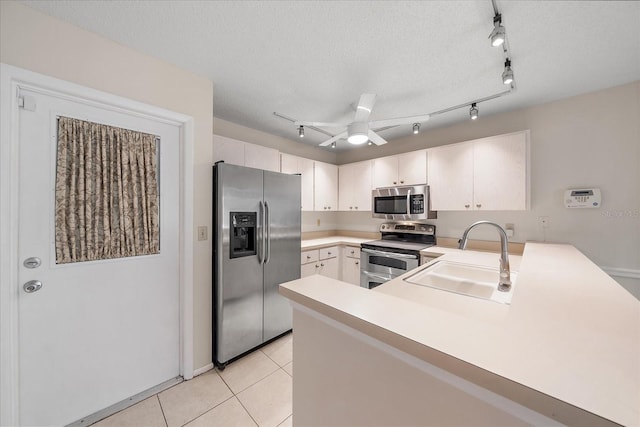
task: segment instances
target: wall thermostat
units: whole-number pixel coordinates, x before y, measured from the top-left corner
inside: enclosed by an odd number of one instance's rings
[[[564,198],[566,208],[599,208],[601,204],[601,194],[600,189],[594,188],[590,188],[586,189],[570,189],[565,191]]]

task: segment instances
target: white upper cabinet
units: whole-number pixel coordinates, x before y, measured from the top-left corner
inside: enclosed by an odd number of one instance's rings
[[[371,161],[360,162],[342,165],[338,167],[338,207],[340,211],[371,211],[371,205],[372,173]]]
[[[213,137],[213,152],[214,162],[221,161],[232,164],[266,170],[280,172],[280,155],[279,151],[271,148],[261,146],[214,134]]]
[[[245,151],[244,155],[245,161],[245,166],[260,169],[277,172],[280,172],[280,154],[278,150],[249,143],[245,143]]]
[[[226,137],[213,134],[213,158],[214,162],[223,161],[226,163],[237,165],[244,166],[244,150],[245,143],[241,141]]]
[[[529,208],[529,182],[528,149],[529,131],[515,133],[433,148],[429,150],[428,163],[428,179],[430,190],[432,210],[525,210]]]
[[[301,174],[301,189],[302,211],[314,211],[314,161],[312,160],[287,154],[281,152],[281,172],[289,174]]]
[[[314,210],[318,211],[331,210],[337,210],[338,206],[338,167],[335,165],[316,161],[314,165]]]
[[[373,175],[373,188],[406,185],[425,184],[427,181],[427,150],[419,150],[411,152],[392,156],[379,158],[372,161]]]

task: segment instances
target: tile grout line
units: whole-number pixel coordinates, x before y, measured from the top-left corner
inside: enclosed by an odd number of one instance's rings
[[[237,396],[234,395],[214,406],[203,413],[192,419],[181,425],[181,427],[183,427],[189,424],[202,417],[216,408],[227,402]]]
[[[159,396],[160,393],[157,393],[155,396],[159,404],[163,418],[165,423],[165,427],[168,427],[168,422],[166,418],[162,404],[160,399]]]

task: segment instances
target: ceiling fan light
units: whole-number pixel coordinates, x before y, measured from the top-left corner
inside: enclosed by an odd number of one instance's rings
[[[347,141],[354,145],[360,145],[365,143],[369,140],[368,133],[368,124],[364,122],[353,122],[348,127],[348,136]]]
[[[414,123],[413,126],[413,134],[418,134],[420,129],[420,124],[418,123]]]
[[[471,120],[477,120],[479,111],[476,105],[476,103],[472,103],[470,110],[470,116]]]

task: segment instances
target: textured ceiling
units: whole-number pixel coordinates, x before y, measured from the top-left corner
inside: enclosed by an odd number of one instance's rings
[[[46,13],[212,79],[214,83],[214,116],[289,139],[299,140],[294,124],[273,115],[274,111],[301,121],[350,121],[361,93],[374,93],[378,95],[370,120],[426,114],[506,90],[500,79],[504,64],[501,48],[492,48],[487,38],[492,29],[493,8],[490,0],[472,1],[68,1],[25,1],[21,2]],[[507,33],[518,91],[478,105],[481,116],[539,104],[640,79],[640,1],[497,1]],[[468,120],[468,107],[434,117],[422,126],[421,131]],[[379,132],[387,140],[411,134],[411,125]],[[329,137],[308,128],[303,142],[316,145]],[[338,141],[338,150],[354,148],[345,141]]]

